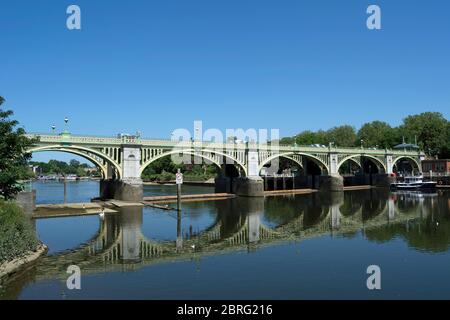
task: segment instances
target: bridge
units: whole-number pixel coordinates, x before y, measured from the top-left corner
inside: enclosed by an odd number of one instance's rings
[[[325,191],[343,191],[343,178],[339,173],[342,166],[349,161],[358,166],[363,171],[364,163],[369,162],[376,173],[374,185],[387,186],[390,182],[390,176],[399,161],[407,160],[416,171],[421,172],[421,162],[425,155],[420,151],[365,148],[341,148],[332,146],[322,147],[291,145],[280,145],[273,142],[255,143],[251,142],[225,143],[192,140],[184,141],[141,139],[135,136],[109,137],[75,135],[65,132],[60,134],[28,134],[27,136],[36,140],[35,144],[27,151],[31,153],[49,151],[67,152],[80,156],[90,161],[100,169],[102,175],[101,196],[114,199],[134,201],[142,199],[143,190],[141,176],[146,167],[162,157],[168,156],[177,157],[181,163],[192,163],[192,159],[203,159],[204,163],[216,165],[219,169],[219,175],[216,179],[216,192],[228,192],[243,196],[263,196],[264,184],[261,177],[263,169],[268,166],[277,166],[279,159],[283,158],[293,162],[303,169],[303,176],[307,178],[314,166],[319,173],[317,187]]]

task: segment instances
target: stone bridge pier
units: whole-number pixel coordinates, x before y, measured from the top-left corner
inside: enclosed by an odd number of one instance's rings
[[[131,201],[138,202],[143,200],[143,182],[140,175],[141,165],[141,149],[139,145],[123,145],[121,151],[123,155],[122,166],[122,179],[116,179],[114,172],[109,164],[108,167],[108,176],[100,182],[100,197],[104,199],[112,199],[124,201]]]

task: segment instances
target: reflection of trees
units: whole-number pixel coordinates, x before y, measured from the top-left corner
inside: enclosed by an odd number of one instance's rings
[[[367,192],[367,190],[359,190],[361,191],[349,192],[345,192],[344,195],[344,201],[342,205],[340,207],[340,211],[343,216],[351,216],[353,215],[361,208],[362,204],[362,199],[361,195]]]
[[[402,224],[386,225],[368,230],[365,233],[368,240],[383,243],[390,241],[396,237],[400,237],[407,241],[409,246],[418,250],[430,252],[446,252],[450,247],[450,210],[447,197],[441,198],[423,199],[423,205],[431,209],[433,214],[429,215],[424,218],[417,218]],[[411,210],[419,204],[419,201],[411,200],[413,201],[399,201],[398,206],[405,210]]]
[[[380,214],[384,210],[389,194],[387,190],[383,189],[372,189],[368,190],[361,190],[350,192],[344,192],[344,199],[343,203],[340,207],[340,211],[342,215],[348,217],[352,216],[360,210],[362,210],[363,220],[367,220],[376,216]]]
[[[362,215],[363,221],[365,221],[373,218],[377,216],[382,213],[386,206],[386,201],[385,199],[375,198],[372,197],[371,199],[365,199],[362,204]]]
[[[310,197],[309,195],[306,197],[276,197],[268,198],[264,205],[265,214],[265,218],[276,226],[285,224],[301,215],[305,209],[306,203]]]

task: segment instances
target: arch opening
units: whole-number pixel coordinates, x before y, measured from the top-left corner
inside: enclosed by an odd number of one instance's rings
[[[209,158],[204,154],[196,152],[193,150],[174,150],[169,152],[164,153],[149,160],[142,164],[141,169],[141,176],[146,171],[149,166],[163,158],[167,158],[171,160],[172,155],[178,155],[179,160],[181,161],[181,165],[209,165],[207,166],[214,165],[221,173],[222,167],[230,165],[235,166],[240,176],[247,176],[247,171],[244,165],[236,160],[227,155],[220,152],[215,151],[203,150],[203,153],[211,154],[214,158]],[[223,161],[218,161],[216,155],[219,157],[222,157]],[[187,163],[183,163],[186,158]]]
[[[275,159],[285,158],[289,159],[299,165],[304,171],[299,171],[305,175],[327,175],[329,171],[328,165],[319,158],[315,156],[309,154],[299,153],[286,153],[284,154],[277,154],[270,157],[260,164],[259,173],[265,167],[273,163]],[[295,156],[302,156],[302,163],[299,162],[292,157]],[[282,161],[278,161],[279,164]],[[276,166],[276,160],[275,163]]]
[[[97,150],[92,149],[79,146],[67,145],[69,146],[54,146],[34,147],[27,151],[29,153],[46,152],[44,151],[55,152],[64,152],[74,154],[84,158],[89,161],[93,163],[100,168],[105,178],[121,179],[122,171],[120,165]],[[112,172],[108,172],[108,166]]]
[[[242,176],[242,173],[236,165],[232,164],[220,164],[201,155],[184,153],[184,155],[180,164],[176,164],[172,159],[170,154],[166,154],[145,164],[145,167],[142,168],[141,178],[145,181],[166,182],[171,182],[175,180],[175,174],[179,168],[184,175],[184,180],[188,182],[202,182],[214,179],[219,176],[223,176],[231,178]]]
[[[107,173],[104,165],[103,165],[96,159],[88,156],[88,155],[78,151],[69,149],[61,148],[63,149],[55,149],[48,150],[46,149],[32,151],[34,150],[32,150],[28,152],[34,154],[38,153],[49,152],[53,152],[66,153],[78,156],[88,161],[97,168],[100,174],[103,179],[107,176]]]
[[[353,155],[347,157],[340,161],[338,168],[338,172],[342,175],[349,175],[368,174],[366,175],[384,173],[386,172],[386,165],[379,159],[373,156],[365,155],[362,156],[358,155]],[[357,161],[357,158],[360,158],[360,162]]]
[[[393,170],[396,174],[400,176],[411,175],[416,175],[421,173],[422,171],[418,162],[414,158],[405,156],[402,156],[395,159],[394,162],[393,166]]]
[[[264,165],[261,169],[259,173],[260,176],[271,175],[278,175],[282,174],[295,175],[299,175],[304,174],[303,169],[303,165],[298,161],[288,156],[280,156],[278,159],[278,163],[269,162]]]
[[[264,190],[268,191],[281,190],[289,190],[303,188],[318,188],[319,176],[328,174],[328,167],[322,160],[312,155],[293,153],[286,153],[284,154],[277,154],[265,160],[259,167],[259,175],[264,179]]]

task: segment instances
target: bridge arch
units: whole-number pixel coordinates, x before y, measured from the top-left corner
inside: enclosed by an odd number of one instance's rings
[[[61,152],[73,154],[81,157],[91,162],[99,168],[101,172],[102,178],[103,179],[105,179],[107,176],[107,168],[96,159],[87,155],[84,153],[78,151],[67,149],[57,149],[59,150],[54,150],[54,152]],[[46,149],[44,152],[47,151]]]
[[[78,155],[90,161],[95,164],[101,169],[102,174],[106,179],[107,175],[107,170],[106,166],[101,164],[98,160],[86,153],[93,154],[106,162],[111,165],[116,169],[119,180],[122,175],[122,171],[120,166],[114,161],[103,154],[99,151],[93,149],[87,148],[80,146],[75,146],[71,145],[63,146],[59,145],[57,146],[49,146],[35,147],[26,151],[29,153],[33,153],[50,151],[61,152],[65,152],[73,154]]]
[[[310,154],[304,153],[288,152],[290,153],[284,153],[276,154],[270,157],[265,160],[259,165],[258,172],[260,172],[264,166],[268,164],[272,161],[277,158],[286,158],[291,160],[299,164],[303,167],[303,164],[301,164],[297,161],[292,158],[292,156],[297,155],[303,156],[312,161],[319,166],[323,174],[328,174],[329,170],[329,166],[321,159],[320,158]],[[324,170],[327,172],[323,172]]]
[[[286,155],[278,157],[281,158],[286,159],[294,163],[299,166],[303,171],[304,167],[302,162],[297,159],[296,159],[292,156],[287,156]],[[261,171],[263,167],[264,169],[264,165],[259,171],[259,174],[261,174]],[[264,164],[266,165],[269,163]]]
[[[410,161],[410,162],[417,171],[418,169],[418,172],[422,172],[421,167],[418,161],[414,158],[410,156],[403,155],[401,156],[397,156],[399,157],[395,158],[393,162],[393,166],[396,166],[399,161],[403,159],[406,159]]]
[[[358,163],[355,158],[358,157],[366,158],[369,159],[375,163],[378,167],[383,169],[384,172],[387,172],[387,167],[385,163],[378,158],[374,156],[363,154],[365,155],[351,155],[343,158],[339,163],[337,169],[338,173],[342,165],[347,161],[352,161],[358,164],[361,169],[362,167],[362,163]]]
[[[172,150],[159,155],[152,158],[147,161],[141,165],[140,173],[141,175],[148,166],[155,161],[164,157],[169,156],[176,154],[185,154],[200,157],[204,159],[209,161],[215,165],[221,170],[221,163],[203,154],[204,153],[216,154],[228,159],[232,160],[236,166],[240,169],[239,171],[244,173],[245,177],[247,174],[247,170],[245,165],[239,161],[224,153],[213,150],[204,149],[201,153],[197,152],[192,149],[187,150]]]

